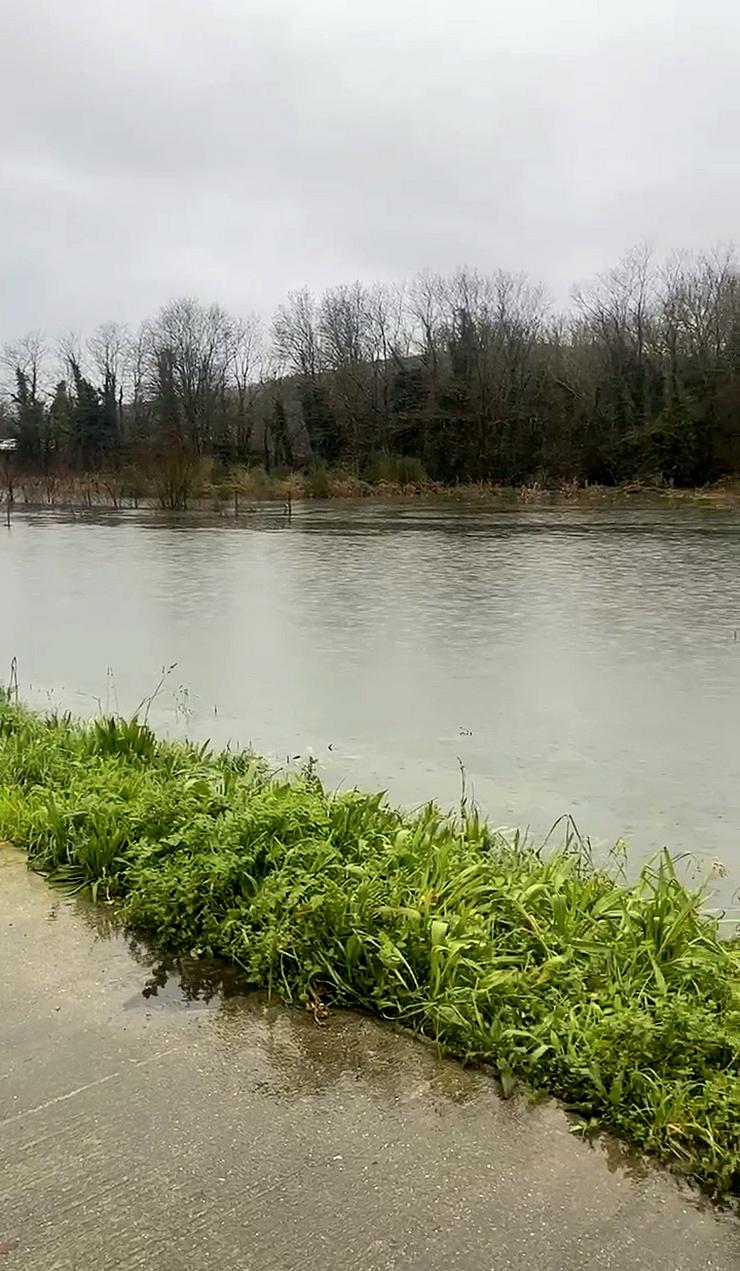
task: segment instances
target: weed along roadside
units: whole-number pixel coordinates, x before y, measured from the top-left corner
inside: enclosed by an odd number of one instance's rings
[[[492,1064],[507,1094],[518,1084],[557,1096],[582,1117],[583,1128],[607,1127],[720,1197],[740,1199],[740,946],[721,939],[718,923],[702,911],[702,894],[687,890],[666,853],[631,883],[596,869],[573,844],[545,854],[517,838],[509,839],[470,812],[451,817],[430,806],[413,816],[388,806],[383,797],[352,791],[329,795],[311,771],[289,778],[274,776],[259,757],[160,741],[144,723],[107,718],[83,725],[67,717],[40,718],[4,698],[0,704],[0,837],[26,850],[31,866],[55,882],[116,903],[122,923],[166,949],[231,960],[254,985],[320,1010],[333,1004],[363,1008],[416,1030],[462,1060]]]

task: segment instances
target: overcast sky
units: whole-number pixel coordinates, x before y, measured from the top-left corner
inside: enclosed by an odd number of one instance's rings
[[[402,277],[424,268],[525,269],[565,302],[571,283],[603,269],[639,239],[665,249],[736,239],[740,198],[740,5],[737,0],[355,0],[1,0],[0,5],[0,340],[32,329],[85,331],[106,318],[136,322],[173,295],[190,294],[240,310],[269,311],[291,287]]]

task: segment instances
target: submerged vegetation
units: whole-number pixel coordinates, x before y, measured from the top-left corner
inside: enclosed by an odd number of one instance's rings
[[[32,866],[53,880],[117,903],[122,923],[169,949],[232,960],[250,981],[321,1012],[331,1003],[356,1004],[426,1035],[463,1060],[493,1064],[508,1095],[517,1083],[558,1096],[590,1126],[608,1127],[719,1195],[740,1197],[740,947],[719,937],[718,923],[702,912],[702,897],[681,883],[666,853],[629,883],[618,872],[597,870],[577,843],[547,853],[492,828],[467,805],[451,817],[430,806],[413,815],[389,807],[381,795],[325,792],[313,771],[279,777],[258,757],[160,741],[144,722],[103,719],[84,725],[65,717],[39,718],[5,699],[0,702],[0,837],[25,848]]]
[[[273,502],[290,515],[293,503],[309,500],[383,498],[437,499],[504,509],[523,507],[562,507],[649,506],[735,508],[740,504],[740,482],[730,479],[697,489],[631,483],[619,486],[579,485],[569,482],[548,486],[535,482],[517,487],[505,487],[484,481],[447,485],[429,480],[421,472],[413,476],[407,465],[388,462],[372,480],[357,477],[343,469],[314,466],[302,471],[239,466],[228,470],[210,459],[191,464],[174,486],[165,472],[156,477],[117,471],[20,476],[13,480],[13,503],[31,508],[136,510],[151,509],[239,518],[256,511],[261,504]],[[10,517],[7,501],[4,511]]]

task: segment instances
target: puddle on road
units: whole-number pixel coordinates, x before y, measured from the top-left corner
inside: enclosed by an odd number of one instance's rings
[[[270,1076],[257,1083],[261,1094],[281,1099],[320,1096],[344,1084],[351,1088],[360,1083],[386,1086],[397,1099],[416,1101],[422,1098],[434,1106],[475,1104],[498,1086],[493,1073],[445,1059],[429,1073],[429,1051],[437,1049],[424,1039],[415,1038],[416,1048],[409,1053],[403,1075],[399,1080],[397,1045],[401,1040],[408,1043],[412,1038],[396,1025],[385,1024],[362,1014],[343,1011],[334,1012],[320,1025],[308,1013],[269,1000],[264,992],[254,989],[238,969],[216,959],[200,959],[157,952],[141,940],[124,934],[113,910],[78,897],[72,907],[99,939],[118,944],[141,970],[141,987],[122,1004],[125,1011],[201,1011],[213,1013],[215,1030],[223,1046],[257,1045],[268,1060]],[[650,1175],[651,1165],[614,1139],[599,1135],[586,1142],[604,1160],[610,1173],[621,1172],[640,1182]],[[512,1115],[527,1116],[531,1109],[527,1098],[521,1094],[510,1105]],[[259,1039],[249,1025],[255,1021],[273,1026],[259,1030]],[[410,1080],[416,1060],[417,1080]]]
[[[239,969],[217,959],[175,955],[156,950],[145,941],[126,932],[117,919],[115,906],[95,903],[83,897],[74,897],[71,902],[62,900],[98,939],[118,947],[119,952],[127,954],[142,971],[141,988],[124,1003],[124,1010],[130,1011],[139,1009],[171,1011],[219,1009],[228,999],[239,997],[245,1007],[265,1000],[251,986]],[[57,898],[52,905],[48,917],[49,921],[56,921],[60,902]]]
[[[396,1026],[357,1012],[336,1010],[320,1025],[308,1011],[287,1007],[251,987],[238,969],[217,960],[163,954],[124,932],[116,918],[115,908],[49,891],[45,919],[63,926],[66,915],[80,921],[106,948],[120,970],[121,1008],[125,1013],[168,1014],[197,1013],[205,1016],[214,1041],[226,1061],[242,1059],[247,1051],[259,1062],[260,1074],[252,1073],[252,1091],[279,1102],[328,1101],[334,1108],[359,1093],[383,1091],[396,1105],[422,1107],[429,1116],[444,1117],[453,1105],[476,1121],[494,1098],[501,1109],[494,1073],[440,1057],[434,1045],[412,1037]],[[586,1140],[597,1158],[612,1173],[622,1173],[642,1183],[656,1173],[655,1166],[611,1137],[598,1135]],[[535,1109],[523,1092],[506,1102],[507,1126],[519,1126],[523,1134],[532,1133],[533,1120],[550,1133],[562,1125],[562,1108],[552,1100],[541,1100]],[[699,1194],[674,1179],[686,1201],[703,1209],[713,1207]],[[568,1117],[572,1128],[580,1124],[576,1117]]]

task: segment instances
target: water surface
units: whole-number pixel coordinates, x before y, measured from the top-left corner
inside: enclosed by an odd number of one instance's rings
[[[431,503],[372,503],[297,506],[291,519],[274,507],[235,520],[169,519],[146,513],[87,514],[15,512],[11,528],[0,531],[0,668],[18,658],[22,694],[36,705],[131,710],[157,685],[163,668],[173,666],[151,708],[151,722],[175,735],[254,745],[281,762],[312,749],[328,782],[382,787],[409,806],[433,797],[450,804],[460,798],[460,761],[477,800],[497,824],[530,826],[540,836],[565,812],[599,842],[625,835],[640,858],[665,844],[725,862],[734,886],[740,881],[740,513],[714,510],[490,510]]]

